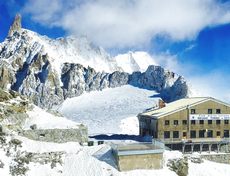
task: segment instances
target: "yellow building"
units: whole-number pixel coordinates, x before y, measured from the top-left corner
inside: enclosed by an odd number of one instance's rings
[[[230,116],[230,105],[226,103],[210,97],[195,97],[193,98],[186,98],[175,101],[166,105],[161,101],[159,103],[159,107],[153,110],[139,114],[138,116],[140,127],[139,126],[140,135],[144,136],[149,135],[166,142],[187,141],[193,141],[197,140],[204,141],[217,139],[224,138],[229,138],[230,122],[229,124]]]

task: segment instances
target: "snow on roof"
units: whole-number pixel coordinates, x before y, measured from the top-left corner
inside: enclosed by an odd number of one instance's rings
[[[163,108],[157,109],[143,113],[139,114],[141,115],[150,116],[158,118],[168,115],[171,113],[177,112],[179,110],[185,109],[185,108],[193,106],[197,104],[205,102],[209,100],[212,100],[219,103],[224,104],[228,106],[230,106],[230,105],[229,105],[225,103],[215,99],[211,97],[192,97],[190,98],[184,98],[173,102],[168,104]]]

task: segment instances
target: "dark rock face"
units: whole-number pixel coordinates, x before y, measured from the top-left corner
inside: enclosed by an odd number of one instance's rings
[[[36,53],[30,60],[30,62],[23,60],[23,53],[20,53],[21,55],[10,62],[6,62],[0,59],[0,87],[6,89],[7,87],[29,97],[35,104],[43,108],[50,108],[61,103],[64,99],[81,95],[83,93],[98,90],[102,90],[106,88],[114,88],[129,84],[144,89],[154,90],[160,93],[167,102],[188,96],[188,87],[183,77],[177,76],[173,73],[165,70],[161,67],[157,66],[149,66],[145,73],[135,72],[132,75],[124,72],[116,71],[112,73],[97,72],[91,67],[86,68],[79,64],[67,63],[64,64],[61,69],[61,75],[59,76],[56,70],[53,69],[47,54]],[[29,50],[27,47],[25,50]]]
[[[130,79],[129,84],[133,85],[137,87],[143,88],[151,90],[155,90],[159,92],[160,92],[164,89],[170,86],[169,84],[169,80],[175,78],[175,74],[172,72],[165,71],[162,67],[158,66],[154,66],[152,65],[148,67],[148,68],[145,73],[135,72],[131,75],[130,74]]]
[[[187,84],[184,78],[180,76],[179,76],[172,86],[165,89],[161,91],[161,95],[162,99],[166,100],[166,102],[171,102],[188,96],[189,89]]]
[[[61,78],[63,85],[62,87],[64,92],[64,96],[65,98],[69,97],[73,97],[81,95],[84,91],[88,92],[97,90],[101,90],[105,88],[110,88],[118,87],[123,85],[127,85],[129,77],[128,73],[120,72],[117,71],[110,74],[108,73],[101,72],[97,72],[92,68],[91,67],[85,68],[81,65],[79,64],[75,64],[65,63],[62,69],[62,74]]]

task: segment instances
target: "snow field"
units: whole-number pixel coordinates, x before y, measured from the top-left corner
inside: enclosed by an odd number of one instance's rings
[[[156,95],[156,92],[148,90],[138,88],[128,85],[116,88],[110,88],[100,91],[96,91],[84,94],[80,96],[65,100],[64,102],[58,109],[63,115],[69,119],[77,122],[82,123],[88,126],[89,134],[106,134],[110,133],[119,134],[138,134],[138,122],[136,116],[145,110],[154,106],[158,103],[158,98],[151,98],[151,96]]]

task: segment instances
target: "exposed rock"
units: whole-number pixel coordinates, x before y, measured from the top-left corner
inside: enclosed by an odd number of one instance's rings
[[[38,125],[34,124],[30,126],[30,129],[35,130],[37,129],[37,126]]]
[[[4,168],[4,164],[0,159],[0,168]]]
[[[8,89],[13,82],[15,82],[15,74],[13,70],[12,69],[11,65],[3,60],[2,62],[0,59],[0,89]]]
[[[12,36],[14,33],[15,32],[17,31],[18,33],[21,29],[21,15],[20,14],[16,14],[14,21],[10,28],[8,35],[8,36]]]
[[[11,165],[10,166],[10,174],[13,176],[21,176],[26,175],[26,173],[29,169],[30,168],[26,165],[24,165],[29,163],[29,158],[26,156],[20,155],[22,154],[18,152],[16,156],[13,161],[15,163]]]
[[[16,131],[21,130],[22,124],[24,124],[26,118],[28,118],[28,116],[26,112],[31,108],[28,101],[22,96],[12,91],[10,91],[8,92],[0,89],[0,99],[2,103],[0,105],[0,115],[1,131],[2,129],[1,135],[3,135],[5,134],[4,129],[8,129]]]
[[[188,158],[186,157],[182,158],[173,159],[168,161],[167,166],[179,176],[187,176],[188,174]]]
[[[182,98],[188,97],[189,91],[188,85],[187,84],[184,78],[180,76],[179,76],[172,86],[166,88],[161,91],[161,95],[162,99],[163,99],[167,102],[171,102]]]
[[[200,164],[204,162],[200,156],[196,157],[193,156],[189,158],[190,161],[197,164]]]
[[[43,129],[29,130],[25,130],[20,133],[20,135],[24,136],[30,139],[35,140],[49,142],[63,143],[72,141],[75,142],[83,143],[88,141],[88,132],[87,127],[83,126],[85,125],[80,125],[79,127],[68,129]]]
[[[78,96],[82,94],[82,93],[86,91],[88,92],[90,91],[101,90],[105,88],[111,87],[112,88],[117,87],[128,84],[128,81],[129,77],[128,73],[120,72],[116,71],[111,74],[102,72],[96,72],[93,68],[87,67],[89,68],[84,68],[83,66],[79,64],[75,64],[65,63],[62,70],[62,74],[61,79],[63,83],[63,87],[64,96],[65,98],[70,97]]]
[[[62,103],[67,98],[78,96],[85,92],[100,90],[107,88],[114,88],[128,84],[145,89],[154,90],[160,93],[165,101],[168,102],[186,97],[188,94],[188,87],[186,81],[181,77],[158,66],[149,66],[145,72],[136,72],[129,74],[121,71],[112,60],[105,53],[103,56],[105,63],[107,59],[109,67],[113,72],[101,72],[91,67],[85,67],[81,64],[71,63],[62,63],[61,60],[65,60],[65,54],[63,54],[62,58],[55,58],[55,55],[46,46],[53,42],[54,46],[62,44],[63,45],[68,45],[68,42],[79,43],[79,48],[72,48],[81,53],[82,48],[85,52],[89,52],[85,48],[90,50],[93,54],[102,54],[103,50],[84,43],[85,41],[76,40],[72,39],[67,40],[57,40],[58,42],[51,41],[50,39],[44,38],[30,31],[21,28],[21,18],[18,14],[9,32],[10,37],[6,38],[4,42],[0,44],[0,88],[5,89],[10,89],[28,97],[39,107],[49,109]],[[81,41],[86,45],[84,46],[80,46]],[[79,57],[85,58],[86,53]],[[60,48],[65,50],[67,48]],[[57,67],[60,62],[61,64]]]
[[[11,94],[10,94],[4,90],[0,89],[0,102],[4,102],[9,100],[13,98]]]

